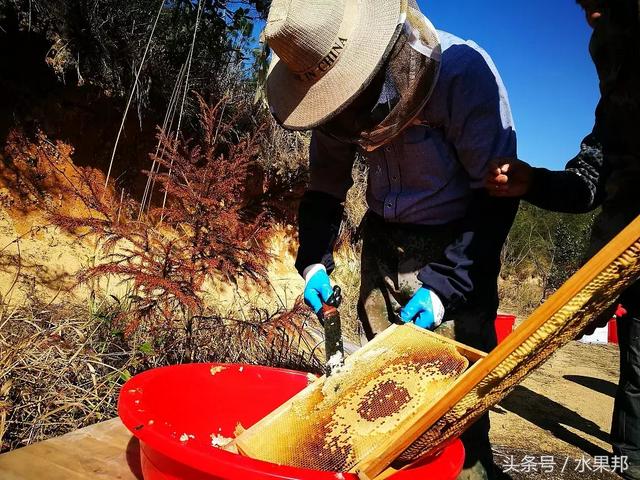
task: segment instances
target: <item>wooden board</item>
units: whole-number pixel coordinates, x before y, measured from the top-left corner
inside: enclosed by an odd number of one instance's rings
[[[142,476],[140,471],[138,442],[124,426],[118,418],[81,429],[63,436],[44,441],[0,455],[0,479],[5,480],[141,480]]]

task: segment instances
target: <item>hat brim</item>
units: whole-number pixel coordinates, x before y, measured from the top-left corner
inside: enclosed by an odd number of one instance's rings
[[[331,69],[317,81],[313,83],[302,81],[272,52],[272,60],[266,81],[266,94],[272,114],[283,127],[294,130],[310,129],[330,120],[347,106],[369,83],[385,62],[404,24],[407,8],[407,0],[359,0],[358,5],[358,16],[347,45],[339,59]]]

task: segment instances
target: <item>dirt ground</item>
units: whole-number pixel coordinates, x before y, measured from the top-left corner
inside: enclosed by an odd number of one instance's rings
[[[614,345],[598,345],[573,342],[562,349],[514,390],[512,394],[490,412],[492,427],[491,435],[496,462],[506,474],[504,478],[523,479],[597,479],[620,478],[610,473],[613,460],[603,458],[610,454],[609,435],[618,371],[618,348]]]

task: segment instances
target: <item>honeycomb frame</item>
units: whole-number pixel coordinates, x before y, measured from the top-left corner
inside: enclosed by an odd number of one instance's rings
[[[322,377],[240,435],[234,444],[242,454],[265,461],[302,468],[339,472],[355,471],[362,460],[393,431],[412,423],[412,418],[436,402],[467,369],[486,354],[411,324],[394,325],[345,360],[344,367],[329,377]]]

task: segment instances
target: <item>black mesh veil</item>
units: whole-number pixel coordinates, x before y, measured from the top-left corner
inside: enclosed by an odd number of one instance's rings
[[[334,138],[351,143],[356,143],[366,150],[372,150],[390,141],[409,125],[426,104],[436,83],[440,66],[441,51],[437,33],[429,21],[419,10],[414,0],[410,0],[403,29],[386,64],[357,98],[342,112],[329,122],[318,128]]]

